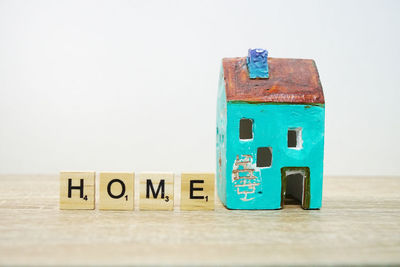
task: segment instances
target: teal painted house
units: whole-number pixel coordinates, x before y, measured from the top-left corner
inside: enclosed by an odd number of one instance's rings
[[[298,203],[305,209],[317,209],[321,208],[323,177],[324,138],[325,103],[323,92],[315,62],[308,59],[296,59],[268,58],[266,50],[256,49],[249,51],[249,57],[223,59],[219,82],[217,112],[217,187],[220,200],[228,209],[282,209],[285,204]]]

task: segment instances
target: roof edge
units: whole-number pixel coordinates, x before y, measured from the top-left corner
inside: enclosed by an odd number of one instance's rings
[[[302,103],[292,102],[264,102],[252,101],[234,100],[228,100],[225,102],[233,104],[241,104],[260,105],[299,105],[314,106],[325,107],[325,103],[310,103],[306,102]]]

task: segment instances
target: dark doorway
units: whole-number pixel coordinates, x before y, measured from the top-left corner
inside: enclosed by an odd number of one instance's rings
[[[310,172],[308,167],[285,167],[281,169],[282,180],[281,201],[281,209],[286,205],[300,205],[304,209],[309,209],[310,199]]]

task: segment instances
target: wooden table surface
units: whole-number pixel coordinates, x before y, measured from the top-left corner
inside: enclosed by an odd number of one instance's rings
[[[400,264],[400,177],[326,177],[324,181],[323,209],[319,210],[305,211],[296,205],[286,206],[284,210],[262,211],[235,211],[227,210],[217,201],[215,211],[179,211],[179,193],[175,211],[138,211],[136,202],[136,210],[132,212],[102,211],[60,211],[58,206],[59,194],[59,175],[0,175],[0,265],[86,265],[90,264],[113,265],[279,265],[295,264],[300,265],[333,265]]]

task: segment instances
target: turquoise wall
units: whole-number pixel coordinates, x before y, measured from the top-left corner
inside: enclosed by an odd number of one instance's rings
[[[222,203],[226,204],[226,182],[227,184],[226,175],[226,143],[227,107],[226,96],[225,85],[222,68],[221,68],[218,91],[217,104],[217,116],[216,120],[217,124],[216,135],[216,161],[217,171],[216,175],[217,187],[217,192],[220,199]]]
[[[256,104],[228,102],[226,106],[226,117],[223,116],[226,101],[224,90],[223,91],[219,96],[218,109],[222,115],[217,120],[217,153],[226,154],[221,156],[222,166],[218,164],[219,158],[217,154],[217,179],[218,193],[222,202],[229,208],[236,209],[277,209],[281,207],[281,167],[310,167],[310,208],[320,208],[322,197],[323,167],[324,139],[324,113],[325,109],[323,105],[281,104]],[[243,161],[247,158],[242,155],[251,155],[254,164],[249,163],[254,169],[253,175],[257,177],[251,181],[257,184],[254,188],[254,193],[249,193],[245,196],[245,192],[251,192],[247,186],[239,187],[239,195],[235,185],[242,183],[234,180],[232,172],[236,158]],[[272,167],[256,168],[257,147],[272,147]],[[287,147],[287,132],[289,128],[298,128],[302,128],[302,137],[303,143],[301,149],[291,149]],[[239,140],[239,123],[242,118],[253,119],[253,140]],[[221,136],[225,138],[218,140]],[[247,201],[241,199],[245,197]]]

